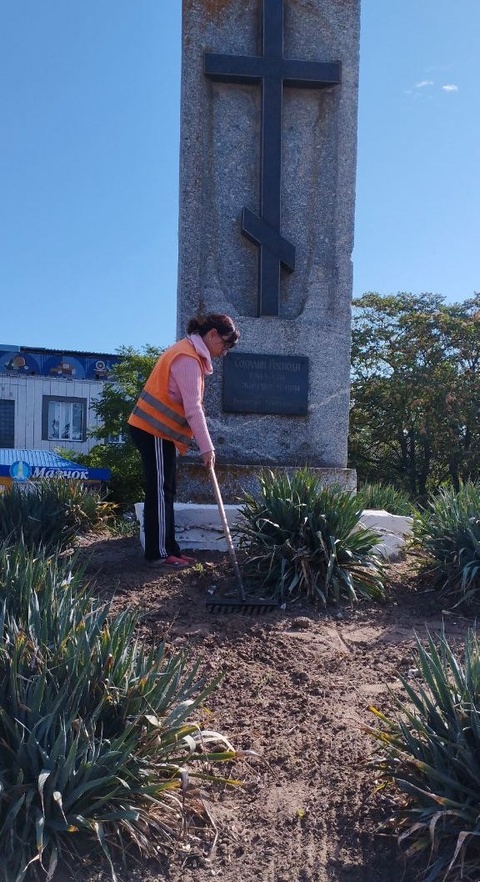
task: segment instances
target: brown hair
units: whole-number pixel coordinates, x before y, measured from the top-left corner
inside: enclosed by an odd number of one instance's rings
[[[232,319],[228,315],[211,313],[201,318],[193,318],[189,320],[187,327],[187,334],[192,334],[196,333],[203,337],[213,328],[223,337],[227,337],[230,344],[230,348],[236,344],[240,336]]]

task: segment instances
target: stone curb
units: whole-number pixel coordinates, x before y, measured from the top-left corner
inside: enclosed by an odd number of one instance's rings
[[[227,544],[225,540],[218,510],[216,505],[207,504],[177,503],[175,507],[176,533],[181,547],[186,550],[208,550],[227,551]],[[384,510],[365,510],[362,514],[361,525],[380,532],[383,541],[378,547],[378,553],[387,560],[394,560],[398,558],[405,543],[412,534],[412,518],[394,515]],[[224,505],[230,530],[234,527],[239,517],[239,507],[235,505]],[[143,546],[143,530],[142,526],[143,504],[138,502],[135,506],[136,517],[140,524],[140,540]]]

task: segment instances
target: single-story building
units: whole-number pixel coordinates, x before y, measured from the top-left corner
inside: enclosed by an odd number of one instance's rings
[[[58,350],[0,344],[0,448],[17,448],[31,450],[53,450],[60,447],[86,454],[97,442],[90,435],[90,430],[96,427],[100,422],[91,406],[100,395],[105,382],[111,375],[113,366],[121,361],[121,356],[117,355]]]

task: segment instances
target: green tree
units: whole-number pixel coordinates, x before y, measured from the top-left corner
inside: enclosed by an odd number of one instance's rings
[[[456,376],[448,395],[447,404],[450,429],[449,443],[445,452],[449,462],[449,472],[454,488],[458,491],[461,480],[478,480],[480,465],[480,294],[476,294],[474,298],[447,308],[440,318],[441,329],[456,365]]]
[[[480,400],[480,294],[460,304],[446,305],[442,297],[431,294],[414,295],[405,293],[383,297],[373,292],[354,301],[352,352],[352,404],[350,430],[350,464],[357,469],[361,481],[388,482],[408,491],[415,499],[423,500],[429,491],[448,481],[458,488],[461,480],[477,477],[480,463],[479,432]]]
[[[100,425],[91,434],[100,442],[87,454],[80,457],[76,455],[76,461],[82,462],[93,467],[105,467],[111,470],[108,499],[127,506],[143,498],[143,484],[141,462],[138,452],[130,438],[127,425],[128,418],[145,382],[163,349],[147,345],[140,352],[131,347],[123,347],[117,351],[123,358],[113,369],[112,378],[104,384],[100,397],[93,403],[92,407],[100,421]]]

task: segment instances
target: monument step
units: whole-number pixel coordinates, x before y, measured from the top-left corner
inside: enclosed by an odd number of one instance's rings
[[[256,496],[259,491],[259,475],[270,467],[277,475],[284,474],[290,476],[300,467],[267,462],[251,464],[229,463],[216,461],[215,470],[224,502],[234,505],[242,498],[245,492]],[[177,462],[177,501],[184,503],[204,504],[215,501],[213,489],[208,471],[198,460],[191,461],[185,458]],[[315,475],[321,486],[338,486],[347,491],[355,491],[357,487],[357,475],[354,469],[335,467],[309,467],[309,471]]]

